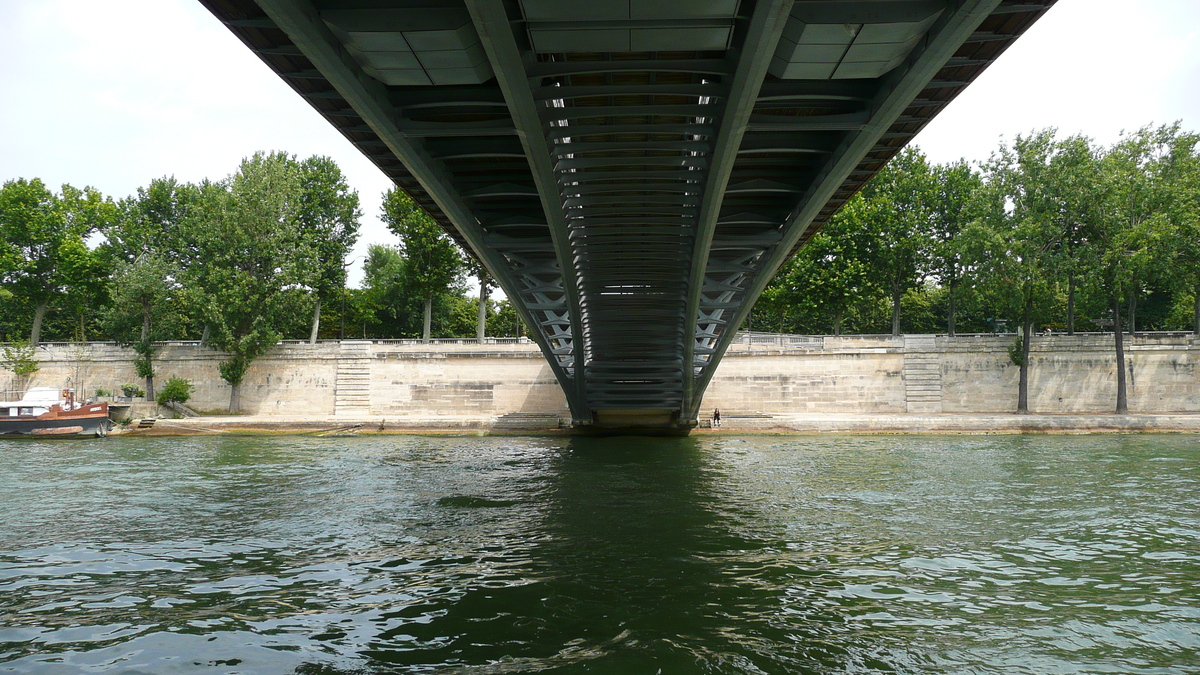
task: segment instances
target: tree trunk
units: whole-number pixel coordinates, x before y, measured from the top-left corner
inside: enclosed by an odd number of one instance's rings
[[[834,335],[839,336],[841,335],[843,319],[843,309],[839,308],[835,313],[834,318]]]
[[[482,344],[485,338],[486,328],[487,312],[488,292],[487,285],[481,282],[480,287],[477,326],[477,340]]]
[[[30,336],[30,343],[36,346],[40,341],[40,336],[43,320],[48,307],[48,302],[42,301],[37,304],[35,309]]]
[[[148,346],[151,326],[151,307],[149,299],[143,298],[142,303],[142,324],[140,336],[140,341],[144,344]],[[153,375],[149,375],[144,378],[145,382],[146,400],[150,401],[154,400],[154,382]],[[148,356],[139,354],[144,358],[149,358]]]
[[[229,414],[238,414],[240,411],[240,384],[231,385],[231,391],[229,407]]]
[[[210,334],[210,328],[206,323],[203,327],[202,334],[200,340],[200,346],[203,347],[207,346]]]
[[[1113,302],[1113,324],[1115,341],[1117,385],[1116,414],[1128,414],[1123,338],[1122,333],[1119,298],[1114,295]]]
[[[309,343],[314,345],[317,341],[320,324],[321,310],[322,303],[319,295],[316,299],[316,303],[314,311],[312,324]]]
[[[1075,330],[1075,313],[1074,309],[1076,286],[1076,281],[1073,273],[1069,275],[1069,284],[1067,304],[1067,315],[1066,319],[1067,327],[1067,334],[1073,337]]]
[[[1194,290],[1194,306],[1193,331],[1195,335],[1200,336],[1200,283],[1198,283]]]
[[[892,335],[896,336],[900,335],[901,301],[902,297],[902,288],[900,284],[894,282],[892,286]]]
[[[423,343],[428,343],[430,339],[432,310],[432,298],[425,298],[424,305],[423,328],[422,337]]]
[[[151,324],[151,307],[148,299],[143,299],[142,304],[142,324],[140,338],[142,342],[148,342],[150,334]]]
[[[948,307],[948,320],[947,325],[948,331],[948,336],[954,337],[956,330],[956,307],[955,303],[958,280],[952,276],[949,284]]]
[[[1019,380],[1017,414],[1028,414],[1029,410],[1028,405],[1029,375],[1032,328],[1032,319],[1033,299],[1031,293],[1025,303],[1022,320],[1022,358],[1019,370]]]

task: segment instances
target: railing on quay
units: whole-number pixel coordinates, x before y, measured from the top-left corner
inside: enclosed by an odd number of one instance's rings
[[[753,331],[738,331],[730,344],[758,347],[799,348],[821,349],[826,339],[832,338],[840,340],[883,340],[906,335],[876,334],[810,335],[769,333]],[[374,338],[348,340],[344,342],[367,342],[380,345],[417,346],[428,345],[535,345],[529,337],[485,337],[482,341],[476,338],[432,338],[428,341],[417,339],[396,339]],[[38,342],[37,348],[79,348],[128,346],[115,341],[91,341],[84,343],[69,341]],[[1126,335],[1147,338],[1185,338],[1194,336],[1193,331],[1138,331],[1132,334],[1125,330]],[[954,338],[992,338],[1005,336],[1014,337],[1020,333],[1010,331],[1004,332],[970,333],[956,333]],[[200,346],[200,340],[195,339],[156,341],[154,346]],[[1076,331],[1070,336],[1079,337],[1095,337],[1112,336],[1112,331]],[[1069,337],[1067,332],[1035,332],[1034,338],[1053,337]],[[307,339],[286,339],[277,344],[296,346],[311,344]],[[320,339],[315,344],[323,345],[340,344],[344,340],[332,339]],[[950,337],[945,333],[935,333],[936,338]],[[12,343],[0,342],[0,348]]]

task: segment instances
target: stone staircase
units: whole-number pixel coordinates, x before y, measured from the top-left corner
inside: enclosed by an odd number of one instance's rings
[[[362,417],[370,415],[371,357],[371,342],[343,341],[340,346],[340,358],[338,362],[335,389],[335,401],[334,412],[335,416],[353,417]]]
[[[942,413],[942,381],[940,357],[935,350],[935,337],[931,335],[909,335],[904,337],[904,357],[903,378],[906,396],[906,408],[908,413]]]
[[[570,426],[569,421],[556,413],[515,412],[498,417],[492,427],[491,432],[541,431],[557,429]]]
[[[773,415],[753,410],[722,410],[722,428],[732,425],[737,428],[766,428],[773,425]],[[700,413],[697,420],[699,428],[713,428],[712,421],[712,410],[707,410]]]

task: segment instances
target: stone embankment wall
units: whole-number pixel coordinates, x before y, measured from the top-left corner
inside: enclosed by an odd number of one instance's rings
[[[809,338],[801,349],[787,344],[788,338],[728,353],[707,390],[703,406],[766,412],[902,413],[977,413],[1010,412],[1016,409],[1019,369],[1009,361],[1008,350],[1015,338],[1011,335],[982,335],[960,336],[909,335],[905,336],[832,336]],[[1030,411],[1045,413],[1102,413],[1114,410],[1116,390],[1115,354],[1112,335],[1035,336],[1030,354]],[[1129,410],[1148,413],[1200,412],[1200,340],[1184,334],[1145,334],[1126,340],[1126,361]]]
[[[1007,358],[1013,336],[905,336],[780,337],[733,345],[707,390],[702,408],[771,413],[970,413],[1011,412],[1016,406],[1018,370]],[[488,418],[518,412],[567,414],[565,399],[536,346],[529,344],[400,344],[382,341],[346,341],[309,344],[285,343],[253,364],[242,383],[243,412],[269,415],[403,418],[448,416]],[[1036,337],[1031,356],[1030,408],[1037,413],[1111,412],[1115,397],[1115,362],[1111,335]],[[1150,335],[1134,337],[1127,347],[1130,410],[1136,412],[1200,412],[1200,342],[1189,335]],[[124,383],[142,384],[135,376],[130,349],[95,342],[86,346],[53,344],[39,346],[36,354],[41,366],[28,386],[73,387],[91,395],[96,388],[113,389]],[[176,343],[165,345],[156,358],[159,384],[172,375],[187,378],[197,386],[189,406],[214,412],[227,408],[230,390],[217,373],[222,354],[192,344]]]
[[[456,344],[421,345],[349,340],[341,342],[285,343],[252,363],[241,386],[241,407],[244,414],[303,416],[387,417],[454,415],[489,417],[515,412],[566,412],[565,398],[535,344]],[[133,351],[108,343],[92,343],[85,346],[55,343],[39,345],[36,357],[41,365],[27,386],[72,387],[91,396],[97,388],[115,390],[125,383],[145,385],[133,369]],[[225,355],[192,343],[168,343],[155,355],[156,387],[174,375],[188,379],[196,386],[188,405],[198,410],[215,412],[228,409],[231,388],[220,378],[218,365]]]

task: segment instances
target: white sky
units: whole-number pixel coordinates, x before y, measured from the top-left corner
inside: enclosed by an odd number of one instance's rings
[[[378,219],[380,196],[389,186],[388,180],[204,9],[193,0],[0,0],[0,180],[39,177],[56,189],[59,184],[90,185],[119,199],[158,176],[173,175],[184,182],[223,177],[234,170],[241,158],[259,150],[283,150],[303,157],[318,153],[334,158],[359,192],[365,216],[357,256],[371,243],[396,243]],[[1200,1],[1186,0],[1059,0],[1057,5],[916,139],[934,161],[984,160],[1001,139],[1052,125],[1065,134],[1083,132],[1105,143],[1145,124],[1182,120],[1186,129],[1200,128]],[[352,283],[362,277],[356,262]]]

